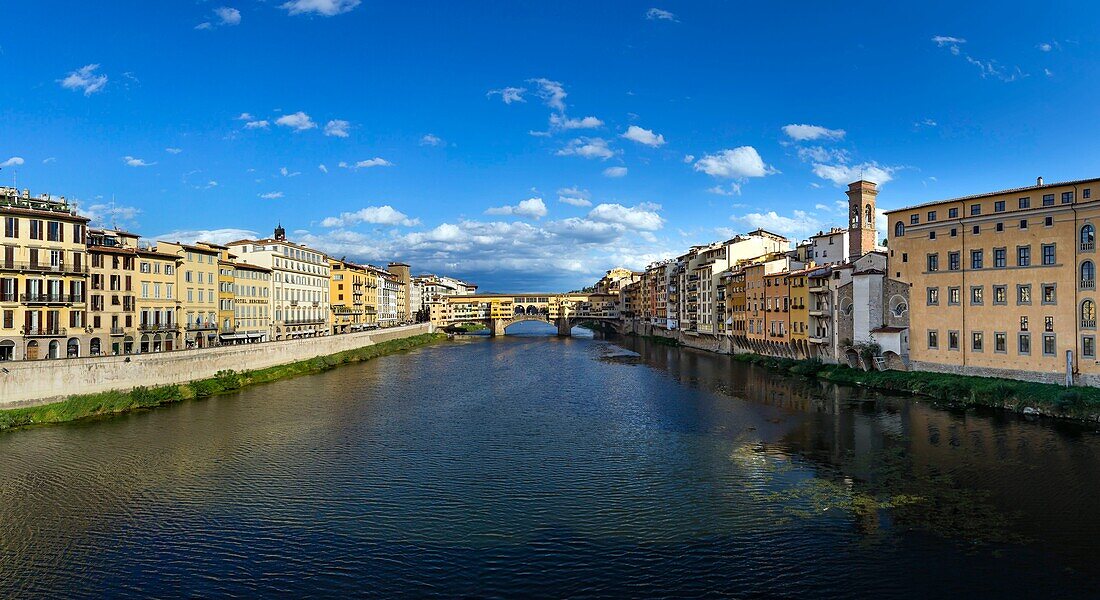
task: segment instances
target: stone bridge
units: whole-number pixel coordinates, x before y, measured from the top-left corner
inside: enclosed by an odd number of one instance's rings
[[[474,323],[485,325],[493,336],[504,335],[506,327],[522,321],[540,321],[556,326],[560,336],[569,336],[573,327],[581,322],[615,323],[617,319],[617,296],[606,294],[571,293],[565,294],[526,293],[522,294],[485,294],[443,297],[440,302],[431,305],[431,321],[438,327]]]

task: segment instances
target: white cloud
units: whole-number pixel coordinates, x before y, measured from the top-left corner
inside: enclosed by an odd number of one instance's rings
[[[289,15],[310,14],[315,14],[329,17],[349,12],[358,6],[362,0],[291,0],[282,4],[281,8],[287,10]]]
[[[118,224],[131,223],[142,210],[135,207],[119,205],[113,202],[107,203],[99,203],[80,208],[80,214],[88,218],[93,225],[110,227]]]
[[[213,24],[209,22],[202,22],[194,27],[195,30],[213,30]]]
[[[779,215],[775,210],[762,213],[750,213],[739,216],[731,216],[730,219],[746,229],[755,229],[759,228],[783,235],[793,239],[801,239],[827,228],[816,216],[801,210],[794,210],[791,216]]]
[[[939,124],[936,121],[930,118],[926,118],[914,123],[914,127],[920,128],[923,127],[935,127]]]
[[[326,228],[349,227],[361,223],[377,224],[381,225],[413,227],[420,224],[419,219],[411,219],[405,214],[388,205],[366,207],[354,212],[345,212],[337,217],[329,217],[321,220],[321,226]]]
[[[658,147],[665,144],[665,140],[661,134],[656,134],[651,130],[645,129],[635,125],[631,125],[621,137],[634,141],[638,143],[652,147]]]
[[[250,121],[256,119],[253,115],[247,112],[243,112],[235,119],[237,120]]]
[[[1045,52],[1050,52],[1053,48],[1051,44],[1049,43],[1041,43],[1037,46],[1040,51]]]
[[[319,170],[324,173],[328,173],[329,172],[327,166],[323,164],[319,164],[318,167]]]
[[[1048,77],[1052,77],[1054,76],[1053,72],[1049,69],[1048,68],[1044,68],[1044,74]]]
[[[259,195],[260,198],[265,199],[278,199],[284,196],[283,192],[270,192],[264,193]]]
[[[324,134],[327,136],[331,136],[345,138],[349,137],[349,133],[350,123],[345,120],[329,120],[324,127]]]
[[[547,215],[548,211],[544,202],[541,198],[536,197],[521,201],[516,205],[508,205],[490,208],[485,211],[485,214],[492,215],[506,215],[530,218],[538,220]]]
[[[258,120],[256,121],[250,121],[246,122],[245,127],[247,129],[267,129],[269,126],[269,122],[266,120]]]
[[[693,162],[695,158],[695,156],[691,154],[685,154],[682,160],[685,164],[689,164]]]
[[[108,76],[95,73],[99,68],[100,64],[89,64],[71,72],[64,78],[58,81],[63,88],[73,90],[82,90],[85,96],[89,96],[94,93],[101,91],[108,82]]]
[[[651,8],[646,11],[645,15],[648,20],[666,20],[676,22],[677,20],[674,14],[668,11],[657,8]]]
[[[569,118],[559,114],[555,113],[550,115],[549,120],[551,129],[571,130],[580,129],[590,129],[602,127],[605,122],[593,116],[589,116],[578,119],[576,118]]]
[[[444,145],[445,142],[440,138],[434,134],[428,133],[423,136],[420,140],[420,145],[425,146],[439,146]]]
[[[293,177],[297,176],[302,173],[298,171],[291,172],[286,166],[280,168],[279,173],[284,177]]]
[[[48,157],[42,161],[42,164],[49,164],[57,161],[56,157]]]
[[[219,24],[224,25],[232,26],[240,24],[241,20],[241,14],[238,9],[227,7],[220,7],[213,10],[215,14],[220,20]]]
[[[292,128],[296,131],[302,131],[312,129],[317,127],[316,123],[312,121],[309,115],[301,111],[295,113],[282,116],[275,120],[276,125]]]
[[[132,167],[144,167],[151,166],[156,164],[155,162],[149,163],[142,159],[130,156],[126,156],[122,159],[126,165]]]
[[[832,162],[847,163],[850,157],[848,151],[843,149],[831,149],[819,146],[800,147],[797,148],[797,152],[800,159],[807,162]]]
[[[588,191],[575,186],[571,188],[562,188],[557,191],[558,197],[558,201],[569,205],[581,207],[588,207],[592,205],[589,199],[590,195]]]
[[[782,130],[787,136],[796,141],[805,141],[822,139],[835,140],[842,139],[845,135],[845,131],[841,129],[830,129],[822,126],[805,124],[790,124],[782,127]]]
[[[200,241],[205,241],[217,244],[224,244],[228,242],[244,239],[254,239],[259,237],[256,231],[234,228],[223,228],[221,229],[191,230],[178,230],[154,236],[154,239],[158,240],[188,243],[194,243]]]
[[[173,147],[167,147],[169,148],[165,148],[165,152],[172,154],[180,154],[182,151],[182,149]]]
[[[625,177],[628,173],[628,167],[617,166],[615,167],[609,167],[603,170],[603,176],[611,178],[618,178]]]
[[[588,214],[588,218],[595,221],[618,224],[630,229],[645,231],[655,231],[663,228],[664,220],[656,211],[660,209],[659,205],[644,203],[633,207],[629,207],[616,203],[610,204],[600,204],[594,207]]]
[[[26,162],[24,160],[22,157],[14,156],[8,159],[0,164],[0,168],[7,167],[22,165]]]
[[[724,188],[722,185],[717,185],[707,189],[706,191],[713,194],[725,196],[733,196],[741,194],[741,185],[735,182],[729,185],[729,189]]]
[[[556,152],[558,156],[578,156],[589,159],[597,158],[604,160],[613,156],[616,153],[610,149],[606,140],[599,138],[593,138],[581,137],[571,141],[564,147]]]
[[[766,164],[753,146],[743,146],[732,149],[722,150],[713,155],[707,154],[694,164],[694,169],[715,177],[733,179],[751,177],[762,177],[779,172]]]
[[[892,180],[894,174],[900,167],[878,165],[874,162],[867,162],[853,165],[839,164],[813,164],[813,173],[819,177],[833,182],[838,185],[842,185],[862,179],[882,185]]]
[[[494,95],[500,95],[502,100],[506,104],[510,104],[514,102],[526,102],[522,95],[527,91],[525,88],[511,87],[506,87],[504,88],[495,90],[491,90],[487,93],[487,97],[491,97]]]
[[[544,78],[535,78],[527,81],[538,86],[536,93],[545,102],[547,106],[560,112],[565,112],[565,107],[564,100],[567,95],[561,83]]]
[[[979,68],[981,78],[993,77],[1005,82],[1011,82],[1028,76],[1019,67],[1007,68],[1001,65],[996,60],[977,59],[963,51],[961,47],[967,40],[957,37],[936,35],[930,40],[941,48],[947,48],[952,55],[964,58],[966,62]]]
[[[367,160],[362,160],[352,164],[342,161],[338,165],[339,167],[357,169],[363,168],[384,167],[393,166],[393,163],[384,159],[379,157],[375,157]]]

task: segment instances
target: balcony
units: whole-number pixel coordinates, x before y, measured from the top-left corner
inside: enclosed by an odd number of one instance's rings
[[[33,326],[31,327],[25,327],[21,330],[21,334],[27,337],[63,337],[67,334],[67,329],[56,326]]]
[[[828,291],[828,287],[824,285],[817,286],[812,286],[808,288],[809,293],[824,293]]]
[[[829,312],[827,309],[819,308],[809,310],[809,315],[815,317],[829,317]]]
[[[1096,329],[1096,320],[1094,319],[1089,320],[1083,319],[1080,322],[1080,327],[1083,329]]]
[[[1089,241],[1080,243],[1080,251],[1093,251],[1095,248],[1095,241]]]
[[[809,343],[814,344],[823,344],[827,343],[827,338],[823,336],[819,335],[815,335],[811,334],[808,338]]]
[[[315,319],[309,319],[287,320],[283,322],[284,325],[289,326],[305,325],[322,324],[326,322],[326,320],[322,318],[317,318]]]
[[[20,294],[20,302],[27,304],[61,304],[84,303],[83,296],[79,295],[57,294]]]
[[[1091,290],[1095,289],[1095,279],[1084,279],[1080,281],[1080,289],[1085,290]]]
[[[218,328],[216,323],[212,322],[198,322],[187,324],[186,329],[189,331],[211,330],[215,330]]]
[[[0,261],[0,270],[28,272],[38,272],[64,274],[88,274],[88,268],[87,264],[83,264],[79,266],[69,265],[64,264],[54,265],[26,262]]]
[[[126,334],[125,328],[119,327],[110,327],[110,336],[122,336]]]
[[[175,331],[177,327],[174,323],[142,323],[138,326],[141,332],[160,332]]]

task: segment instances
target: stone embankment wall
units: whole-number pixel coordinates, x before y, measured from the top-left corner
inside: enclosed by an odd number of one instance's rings
[[[223,370],[244,371],[272,367],[363,347],[394,339],[409,337],[435,331],[430,323],[322,337],[159,353],[49,360],[6,362],[0,363],[0,408],[47,403],[61,400],[73,394],[97,393],[112,390],[128,390],[138,386],[153,386],[177,384],[211,377]]]

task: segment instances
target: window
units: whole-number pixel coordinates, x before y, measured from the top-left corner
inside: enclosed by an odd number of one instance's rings
[[[971,269],[983,269],[984,251],[980,249],[976,250],[971,250]]]
[[[972,228],[972,234],[975,235],[979,235],[981,230],[980,226],[975,224]]]
[[[1042,265],[1054,265],[1056,261],[1055,246],[1054,244],[1042,244]]]
[[[949,264],[949,270],[954,271],[958,271],[961,267],[960,252],[956,251],[948,252]]]
[[[1095,336],[1082,336],[1081,353],[1084,358],[1095,358]]]
[[[1082,195],[1083,199],[1087,199],[1091,197],[1091,189],[1089,188],[1084,188],[1082,192]]]
[[[929,239],[934,240],[936,239],[936,232],[934,231],[930,231],[929,234]]]
[[[981,352],[983,349],[983,345],[984,339],[983,332],[977,331],[972,332],[972,350],[976,352]]]
[[[1082,262],[1080,269],[1080,287],[1083,289],[1095,289],[1095,264],[1090,260],[1086,260]]]
[[[1028,331],[1029,320],[1027,316],[1020,316],[1020,331]]]
[[[1004,212],[1005,210],[1005,201],[1001,200],[1003,201],[995,201],[994,206],[994,211],[997,212]]]
[[[1073,202],[1073,191],[1068,191],[1061,194],[1061,204],[1068,204]]]
[[[957,237],[957,228],[951,228],[950,233],[950,237]]]
[[[900,237],[904,236],[904,231],[905,227],[903,223],[899,221],[895,224],[894,233],[894,237]],[[831,237],[830,240],[831,242]]]
[[[1019,209],[1028,209],[1030,206],[1030,197],[1020,197],[1018,203]]]
[[[1022,219],[1021,221],[1020,219],[1019,227],[1021,230],[1028,229],[1028,222],[1026,219]]]
[[[1087,328],[1092,329],[1096,327],[1096,305],[1091,299],[1087,299],[1082,302],[1080,312],[1081,328]]]
[[[1030,333],[1019,333],[1018,336],[1018,353],[1022,355],[1030,355]]]
[[[939,305],[939,297],[938,295],[939,289],[935,287],[930,287],[932,288],[927,288],[927,305]]]
[[[927,271],[932,272],[938,271],[938,254],[934,254],[927,255]]]
[[[931,329],[928,333],[928,349],[938,349],[938,332]]]
[[[1095,249],[1095,228],[1090,224],[1085,224],[1080,231],[1080,249],[1084,251],[1090,251]]]
[[[908,260],[908,254],[903,252],[902,257],[902,262],[907,264]],[[835,273],[834,278],[839,278],[839,272]]]
[[[1053,226],[1054,222],[1053,220],[1053,216],[1046,216],[1044,220],[1044,226],[1049,227]]]
[[[919,216],[918,214],[914,214],[910,216],[910,223],[911,225],[915,225],[919,223]]]
[[[1043,356],[1056,356],[1056,336],[1053,334],[1043,334]]]
[[[929,222],[933,222],[937,220],[937,212],[935,211],[928,211],[927,216],[927,221]]]
[[[1030,246],[1017,246],[1017,266],[1024,267],[1030,266]]]
[[[994,332],[994,353],[1007,353],[1007,334],[1004,332]]]
[[[972,204],[970,207],[970,216],[976,216],[981,215],[981,204]]]
[[[982,305],[984,298],[984,286],[972,286],[970,292],[971,290],[971,296],[970,301],[971,305]]]
[[[1054,316],[1044,316],[1044,330],[1047,332],[1054,332]]]
[[[1006,268],[1006,248],[993,248],[994,266],[996,268]]]
[[[948,336],[949,350],[959,350],[959,331],[949,331]]]
[[[958,208],[950,208],[948,212],[949,218],[953,219],[958,217]]]
[[[19,219],[16,217],[6,217],[5,222],[4,235],[8,238],[14,238],[19,236],[18,229]]]
[[[1056,284],[1042,284],[1042,304],[1056,304]]]
[[[948,287],[948,305],[960,305],[960,287]]]
[[[1003,232],[1004,230],[1004,224],[1003,222],[999,222],[995,224],[995,231],[998,232]]]
[[[1054,194],[1045,194],[1042,198],[1042,206],[1054,206]]]
[[[1031,305],[1031,284],[1019,284],[1017,287],[1017,305]]]
[[[1007,286],[1003,285],[993,285],[993,305],[1007,305]]]

